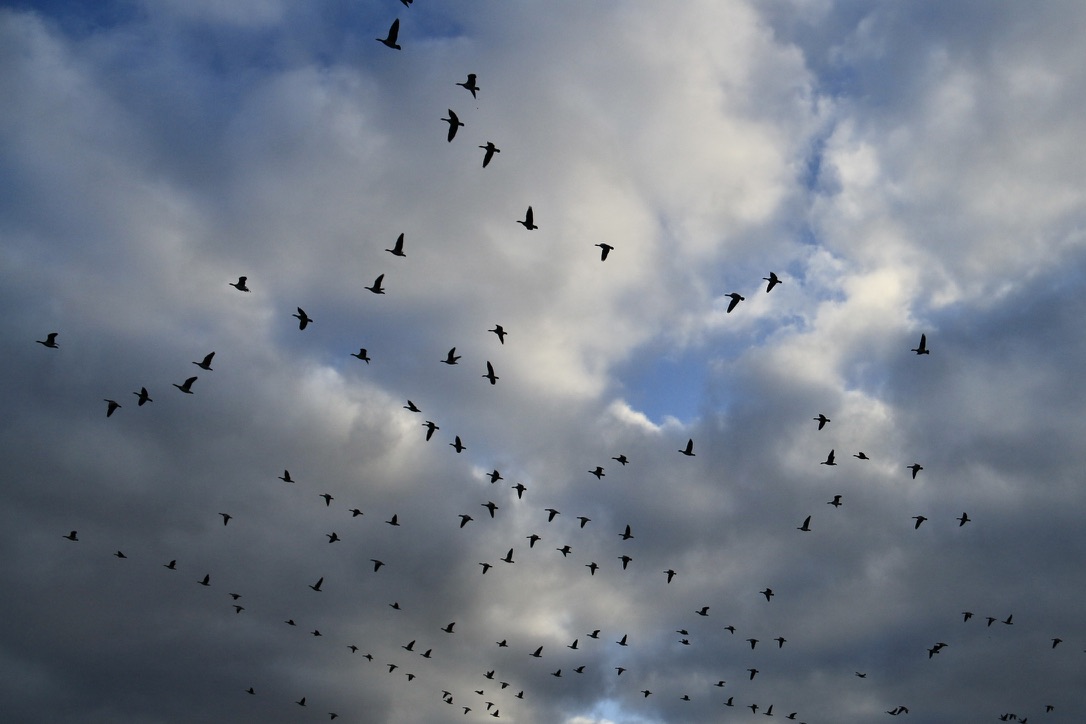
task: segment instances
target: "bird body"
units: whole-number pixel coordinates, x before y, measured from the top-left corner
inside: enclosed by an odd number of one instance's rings
[[[497,148],[493,142],[488,141],[485,145],[478,147],[485,150],[484,158],[482,164],[484,168],[488,166],[495,153],[500,153],[500,149]]]
[[[684,455],[691,457],[695,456],[693,449],[694,446],[692,438],[689,439],[685,449],[680,449],[679,452]]]
[[[527,230],[534,230],[540,228],[534,224],[534,213],[531,205],[527,209],[524,220],[519,220],[516,222],[523,225]]]
[[[777,284],[782,283],[778,276],[773,272],[771,271],[769,277],[763,277],[763,280],[766,280],[768,282],[766,290],[766,293],[770,292]]]
[[[383,273],[377,276],[372,286],[364,287],[366,289],[370,291],[375,294],[383,294],[385,293],[384,289],[382,285],[384,276]]]
[[[614,247],[608,244],[604,243],[598,243],[594,246],[601,248],[601,261],[605,261],[607,258],[609,253]]]
[[[183,383],[179,385],[175,383],[172,384],[182,392],[186,394],[193,394],[191,389],[192,385],[198,378],[194,376],[186,379]]]
[[[731,299],[726,310],[726,313],[731,313],[736,307],[740,301],[745,301],[745,297],[742,296],[735,292],[724,295]]]
[[[913,348],[909,350],[914,352],[918,355],[930,354],[930,350],[928,350],[926,343],[926,334],[922,334],[921,337],[920,342],[917,348]]]
[[[377,40],[392,49],[400,50],[401,46],[397,44],[399,28],[399,19],[397,18],[392,23],[385,38],[377,38]]]
[[[52,348],[55,349],[60,347],[56,342],[58,334],[57,332],[52,332],[47,334],[46,340],[34,340],[38,343],[48,348]]]
[[[455,136],[458,128],[464,126],[464,123],[460,121],[456,113],[452,109],[448,109],[448,117],[440,119],[449,123],[449,128],[446,141],[451,142]]]
[[[399,257],[405,257],[406,255],[403,248],[404,246],[404,233],[400,233],[392,249],[384,249],[388,252]]]
[[[313,321],[301,307],[297,307],[297,313],[291,315],[299,320],[299,330],[305,330],[308,325]]]
[[[208,354],[200,361],[193,361],[192,363],[196,365],[202,369],[206,371],[212,371],[211,363],[214,356],[215,356],[215,352],[213,351]]]
[[[245,292],[247,293],[251,291],[246,284],[247,280],[247,276],[240,276],[237,282],[229,283],[230,286],[234,286],[238,291]]]
[[[471,92],[473,99],[477,97],[477,92],[482,89],[477,86],[476,81],[477,75],[474,73],[469,73],[465,82],[455,84],[460,86]]]

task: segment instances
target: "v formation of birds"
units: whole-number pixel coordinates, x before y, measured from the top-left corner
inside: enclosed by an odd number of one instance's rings
[[[778,631],[755,630],[750,637],[739,636],[730,658],[759,651],[758,666],[738,666],[728,676],[703,688],[698,684],[682,690],[662,691],[645,687],[650,672],[639,671],[636,661],[622,658],[622,652],[638,646],[640,642],[621,630],[621,620],[599,622],[605,628],[614,629],[608,642],[599,628],[587,631],[562,647],[531,641],[517,642],[526,658],[539,660],[540,672],[561,681],[584,673],[593,665],[575,657],[592,648],[617,647],[607,655],[621,665],[613,666],[606,674],[615,677],[617,690],[641,702],[651,697],[668,696],[682,702],[712,697],[724,711],[729,707],[746,707],[752,712],[773,715],[773,702],[749,700],[742,683],[773,675],[772,650],[787,656],[786,641],[792,646],[803,637],[797,632],[788,632],[788,639]],[[360,656],[368,665],[381,666],[388,675],[402,675],[414,686],[431,687],[444,703],[462,708],[464,713],[500,719],[502,711],[515,715],[519,703],[534,696],[533,681],[506,681],[491,667],[487,651],[475,652],[476,659],[457,662],[461,666],[478,666],[477,686],[469,690],[456,690],[452,683],[441,681],[431,667],[431,661],[445,656],[450,638],[463,636],[465,626],[456,620],[463,612],[449,610],[427,630],[411,630],[397,651],[367,649],[351,640],[341,639],[334,648],[347,657]],[[635,574],[639,557],[637,543],[651,544],[651,525],[637,530],[629,523],[610,533],[616,550],[611,560],[576,560],[576,551],[583,546],[577,538],[549,550],[550,555],[569,559],[570,575],[596,576]],[[535,529],[522,532],[521,540],[528,540],[527,551],[521,542],[494,552],[489,560],[479,562],[482,576],[493,577],[506,567],[528,565],[527,553],[535,554],[539,542],[548,540],[547,530],[564,511],[539,505],[533,518]],[[503,509],[514,505],[531,506],[532,491],[519,481],[501,496],[501,502],[479,501],[483,511],[449,511],[450,526],[468,530],[502,514]],[[360,507],[333,504],[337,496],[317,491],[311,492],[313,504],[336,512],[328,524],[338,529],[321,532],[329,544],[350,545],[352,519],[372,519]],[[833,494],[829,500],[811,497],[812,511],[794,526],[801,533],[815,535],[834,527],[841,508],[849,506],[846,494]],[[721,604],[692,602],[676,616],[692,616],[691,624],[675,630],[677,646],[696,646]],[[915,515],[902,516],[901,530],[920,531],[922,524],[961,527],[974,522],[965,511],[916,511]],[[201,395],[202,375],[214,373],[215,351],[211,351],[192,361],[201,371],[171,384],[181,393],[194,396]],[[287,706],[311,708],[319,705],[314,694],[300,691],[292,697],[289,693],[267,691],[264,686],[254,684],[238,691],[247,696],[276,696]],[[215,590],[221,585],[215,571],[194,570],[179,558],[153,563],[172,572],[188,571],[192,584]],[[257,597],[230,591],[228,609],[233,616],[251,616],[262,607]],[[703,571],[686,571],[676,561],[668,568],[641,574],[659,576],[659,586],[674,586],[673,582],[684,577],[705,575]],[[306,581],[296,581],[297,587],[310,589],[313,595],[328,596],[340,583],[334,579],[317,576]],[[774,606],[774,598],[790,595],[785,587],[766,587],[738,593],[761,601],[762,606]],[[370,558],[368,575],[395,575],[394,556]],[[448,125],[447,142],[453,142],[465,124],[451,107],[442,118]],[[600,535],[589,516],[581,515],[569,518],[578,522],[572,530],[580,536]],[[401,50],[399,42],[400,23],[398,18],[379,42],[393,50]],[[886,714],[894,716],[924,710],[921,702],[905,705],[887,702]],[[925,468],[917,462],[900,463],[903,480],[914,482]],[[57,354],[63,354],[59,332],[50,332],[44,339],[34,341]],[[481,375],[492,387],[501,380],[491,359],[480,364]],[[489,166],[501,150],[489,139],[478,147],[483,150],[482,167]],[[832,427],[832,419],[819,411],[813,418],[813,434],[820,435]],[[428,443],[442,427],[429,419],[419,423],[421,438]],[[348,354],[369,365],[378,361],[379,352],[362,347]],[[318,322],[299,306],[293,315],[301,332]],[[481,91],[475,73],[469,73],[465,81],[455,83],[476,98]],[[487,331],[496,335],[499,349],[517,337],[498,324]],[[933,658],[949,645],[943,641],[921,646],[918,654]],[[528,205],[523,218],[516,221],[528,231],[538,230],[532,205]],[[156,401],[145,385],[130,392],[137,397],[137,408]],[[836,446],[830,448],[825,460],[812,461],[812,467],[846,465],[837,459]],[[601,484],[608,475],[608,466],[591,463],[585,470]],[[386,251],[398,258],[408,257],[403,233]],[[434,359],[433,364],[460,365],[461,356],[453,346],[443,358]],[[105,417],[112,418],[126,406],[111,397],[105,397]],[[725,314],[734,313],[746,297],[737,292],[729,292]],[[394,529],[409,529],[412,523],[393,512],[384,522]],[[223,527],[234,529],[243,515],[217,511]],[[766,294],[787,281],[772,271],[763,280]],[[677,452],[688,459],[698,456],[694,438],[679,446]],[[374,294],[385,294],[385,273],[381,272],[366,289]],[[74,529],[57,535],[79,545],[88,545],[87,538]],[[871,458],[860,450],[846,457],[849,465],[869,465]],[[450,435],[448,443],[457,455],[470,449],[459,435]],[[1013,626],[1013,614],[986,617],[988,625]],[[917,355],[931,355],[926,335],[921,333],[917,346],[909,350]],[[622,453],[607,456],[618,464],[616,472],[636,463]],[[237,281],[228,283],[239,292],[251,292],[249,276],[240,276]],[[357,721],[365,721],[365,712],[327,712],[331,720],[346,715]],[[292,485],[298,482],[286,468],[280,476],[269,470],[269,476]],[[422,414],[425,409],[408,399],[402,407],[411,415]],[[802,702],[790,702],[797,710],[781,716],[797,722],[802,715]],[[600,261],[606,261],[615,247],[600,241]],[[739,629],[723,620],[715,625],[732,637]],[[498,650],[513,647],[508,636],[495,643]],[[139,558],[117,549],[110,554],[119,559]],[[489,476],[492,485],[504,479],[496,468]],[[735,692],[722,699],[716,690],[726,686]],[[312,637],[330,638],[315,627],[309,632]],[[1026,721],[1010,712],[999,720]],[[294,618],[286,618],[275,625],[296,626]],[[400,601],[387,603],[392,611],[402,611]],[[969,623],[974,614],[966,610],[961,623]],[[856,678],[867,678],[866,672],[855,671]],[[1051,648],[1056,648],[1062,639],[1052,639]],[[412,0],[400,0],[408,8]],[[556,661],[552,669],[544,661]],[[782,690],[779,695],[787,700],[787,692]],[[236,602],[245,595],[244,606]],[[515,670],[507,678],[514,679]],[[545,544],[540,553],[547,553]]]

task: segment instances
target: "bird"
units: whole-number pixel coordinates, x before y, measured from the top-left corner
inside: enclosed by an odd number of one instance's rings
[[[832,500],[826,503],[832,505],[835,507],[839,507],[842,505],[841,501],[842,495],[834,495]]]
[[[255,695],[255,691],[253,687],[250,687],[246,689],[246,692],[252,695]]]
[[[644,696],[646,698],[652,694],[651,690],[646,689],[644,690],[640,690],[640,691]]]
[[[906,466],[906,468],[912,470],[912,479],[915,479],[919,471],[925,469],[920,465],[918,463],[914,463],[914,464]]]
[[[828,455],[826,460],[820,463],[824,465],[833,466],[837,464],[835,461],[835,450],[832,448]]]
[[[756,645],[759,641],[758,639],[754,638],[748,638],[747,640],[751,645],[751,650],[755,649]]]
[[[147,402],[154,402],[150,397],[146,387],[141,387],[140,391],[132,393],[138,396],[138,406],[143,406]]]
[[[695,453],[693,451],[693,446],[694,446],[692,438],[689,439],[685,449],[680,449],[679,452],[684,455],[691,457],[695,456]]]
[[[735,292],[724,295],[731,299],[726,310],[726,313],[731,313],[736,307],[740,301],[745,301],[745,297],[742,296]]]
[[[359,353],[353,353],[349,356],[357,357],[356,358],[369,364],[371,362],[371,358],[368,355],[366,348],[360,348]]]
[[[758,672],[759,674],[759,670],[755,668],[750,668],[746,670],[749,672],[749,680],[753,680],[755,677]]]
[[[615,667],[617,674],[615,675],[621,676],[621,674],[627,669],[624,667]]]
[[[67,535],[61,536],[71,541],[78,541],[77,530],[72,530]]]
[[[711,606],[703,606],[702,608],[695,611],[695,613],[701,616],[706,617]]]
[[[963,614],[963,622],[967,622],[967,621],[974,616],[973,612],[969,611],[964,611]]]
[[[629,461],[624,453],[619,455],[620,456],[610,458],[618,462],[624,467]]]
[[[221,514],[219,515],[223,517],[223,523],[225,527],[227,525],[229,521],[233,516],[227,513],[219,513]]]
[[[544,646],[539,646],[535,651],[529,654],[530,656],[538,658],[541,658],[541,654],[543,647]]]
[[[574,641],[569,645],[566,647],[572,650],[576,650],[578,649],[578,645],[579,639],[574,639]]]
[[[758,592],[766,597],[767,602],[771,600],[772,596],[775,595],[772,589],[767,587],[765,590]]]
[[[495,518],[495,511],[500,508],[491,501],[487,501],[489,502],[480,505],[488,509],[491,518]]]
[[[495,385],[499,377],[495,373],[491,362],[487,360],[486,365],[487,373],[481,376],[488,379],[491,385]]]
[[[306,706],[306,697],[302,697],[301,699],[295,702],[297,704],[301,706]]]
[[[733,635],[734,635],[736,630],[734,626],[730,625],[723,628],[728,631]]]
[[[729,699],[725,702],[724,703],[725,706],[730,706],[728,707],[734,706],[734,705],[733,701],[734,697],[729,697]],[[724,682],[720,682],[717,686],[722,686]]]
[[[527,209],[524,220],[519,220],[516,222],[523,225],[528,230],[534,230],[540,228],[534,224],[534,213],[531,205]]]
[[[487,167],[495,153],[500,153],[500,149],[497,148],[493,142],[488,141],[485,145],[478,147],[485,150],[484,158],[482,164],[483,168]]]
[[[591,632],[587,634],[586,635],[591,638],[596,639],[598,639],[600,633],[600,629],[596,629]]]
[[[594,561],[584,565],[590,569],[590,575],[594,576],[595,572],[598,568],[598,566]]]
[[[56,342],[56,339],[59,333],[55,332],[50,332],[52,333],[48,333],[45,340],[34,340],[38,343],[46,347],[55,349],[60,347]]]
[[[606,243],[598,243],[594,246],[601,248],[601,261],[605,261],[607,258],[609,253],[614,247]]]
[[[526,537],[530,542],[530,548],[534,548],[534,544],[539,540],[541,540],[541,536],[534,533]]]
[[[479,565],[481,565],[483,568],[482,574],[485,575],[486,573],[492,566],[491,564],[484,562],[480,562]]]
[[[963,512],[961,516],[957,519],[959,522],[959,527],[966,525],[964,524],[971,521],[966,512]]]
[[[321,592],[321,588],[323,584],[324,578],[322,577],[314,584],[310,584],[309,587],[316,592]]]
[[[392,23],[388,31],[386,38],[377,38],[375,39],[392,49],[400,50],[401,46],[397,44],[399,28],[399,19],[397,18]]]
[[[617,644],[621,646],[626,646],[628,645],[627,641],[628,637],[628,634],[624,634],[621,638],[620,640],[616,641]]]
[[[193,361],[192,363],[196,365],[202,369],[206,371],[213,371],[211,365],[212,360],[215,355],[214,350],[208,354],[200,361]]]
[[[296,482],[291,478],[289,470],[284,470],[283,476],[279,476],[279,479],[285,482],[290,483]]]
[[[778,646],[779,648],[783,648],[783,644],[788,640],[781,636],[776,637],[778,638],[772,639],[778,642]]]
[[[668,569],[663,572],[666,574],[666,581],[669,585],[677,573],[672,569]]]
[[[457,114],[452,109],[448,109],[448,117],[440,119],[449,123],[449,128],[446,141],[451,142],[454,138],[459,127],[464,126],[464,123],[459,120]]]
[[[584,528],[587,522],[591,522],[591,519],[585,516],[578,516],[577,518],[580,522],[580,528]]]
[[[446,633],[452,634],[456,622],[451,622],[446,626],[440,629]]]
[[[416,640],[412,640],[407,644],[402,646],[402,648],[410,652],[413,651]]]
[[[623,571],[627,569],[628,563],[632,561],[631,556],[623,555],[618,557],[622,562]]]
[[[206,574],[202,579],[198,581],[199,584],[209,588],[210,582],[210,574]]]
[[[555,516],[559,515],[561,511],[551,508],[545,509],[548,514],[548,523],[554,520]]]
[[[390,608],[392,608],[395,610],[402,610],[400,605],[398,601],[396,601],[389,604],[388,604]]]
[[[107,403],[107,409],[106,416],[109,417],[118,409],[122,406],[117,402],[113,400],[109,399],[104,399]]]
[[[869,460],[870,458],[862,451],[861,451],[857,453],[852,456],[855,457],[861,460]]]
[[[455,436],[454,442],[448,444],[453,447],[458,454],[462,452],[467,447],[463,445],[459,436]]]
[[[769,277],[763,277],[762,279],[768,282],[766,290],[767,293],[771,291],[777,284],[782,283],[778,276],[773,272],[771,271]]]
[[[866,678],[868,674],[857,671],[856,673],[855,671],[855,676],[859,678]]]
[[[494,328],[489,330],[488,331],[496,334],[501,344],[504,344],[504,338],[507,333],[504,329],[502,325],[496,324]]]
[[[504,562],[510,563],[514,563],[513,556],[513,548],[510,548],[506,556],[500,559]]]
[[[508,640],[504,639],[495,643],[499,647],[508,647],[507,641]]]
[[[921,515],[917,515],[912,517],[916,522],[913,529],[918,529],[923,522],[927,520],[926,516]]]
[[[182,392],[186,394],[193,394],[191,389],[192,385],[198,378],[194,376],[186,379],[183,383],[179,385],[175,383],[172,384]]]
[[[801,526],[796,529],[805,532],[810,532],[811,530],[810,525],[811,517],[812,516],[808,515],[803,522]]]
[[[1013,618],[1013,614],[1007,616],[1007,618],[1002,621],[1003,624],[1008,625],[1013,625],[1012,618]]]
[[[618,535],[624,540],[628,540],[634,537],[631,531],[631,526],[627,523],[623,532]]]
[[[243,606],[237,605],[236,604],[232,606],[235,608],[235,613],[239,615],[241,611],[245,610]]]
[[[574,669],[574,672],[579,674],[584,673],[584,669],[586,668],[586,665],[580,665]]]
[[[384,275],[383,273],[377,276],[372,286],[364,287],[366,289],[370,291],[375,294],[384,294],[385,291],[382,285]]]
[[[818,422],[818,430],[822,430],[827,423],[832,421],[823,414],[821,413],[816,417],[812,419]]]
[[[1062,638],[1053,638],[1052,641],[1052,649],[1057,648],[1058,644],[1062,642]]]
[[[556,548],[556,550],[562,553],[563,557],[567,557],[570,552],[571,554],[571,547],[567,544],[560,548]]]
[[[394,514],[386,523],[393,526],[399,526],[398,518],[398,514]]]
[[[163,567],[165,567],[170,570],[176,570],[176,559],[172,559],[172,560],[165,564],[163,564]]]
[[[590,474],[595,475],[599,479],[605,476],[604,470],[602,466],[598,466],[593,470],[588,471]]]
[[[432,438],[434,431],[440,429],[436,424],[431,421],[427,421],[422,424],[422,426],[427,428],[426,441],[428,441]]]
[[[331,534],[325,534],[328,539],[329,539],[329,543],[333,543],[342,540],[334,530]]]
[[[247,293],[251,291],[247,286],[247,276],[240,276],[237,282],[229,283],[229,285],[235,287],[239,291]]]
[[[376,559],[369,559],[374,565],[374,572],[376,572],[384,565],[385,565],[383,561]]]
[[[308,324],[314,321],[301,307],[297,307],[297,312],[298,313],[291,315],[299,320],[299,330],[305,330]]]
[[[449,350],[446,357],[442,362],[448,365],[455,365],[462,356],[455,355],[456,347],[454,347]]]
[[[326,493],[324,494],[319,494],[318,497],[322,497],[326,502],[326,507],[330,507],[330,501],[335,497],[331,495]]]
[[[913,348],[909,350],[914,352],[918,355],[930,354],[930,350],[927,349],[926,340],[926,334],[922,334],[921,337],[920,342],[917,348]]]
[[[464,514],[460,514],[461,521],[459,527],[462,528],[470,521],[474,520],[470,515]]]
[[[242,597],[242,595],[237,593],[228,593],[228,594],[232,599],[236,601]]]
[[[400,233],[395,243],[393,248],[384,250],[398,257],[405,257],[406,255],[403,249],[404,245],[404,233]]]
[[[363,511],[362,511],[356,507],[357,508],[352,508],[348,509],[352,514],[352,518],[364,515]]]
[[[469,90],[475,99],[476,98],[476,94],[480,89],[476,83],[476,73],[469,73],[465,82],[455,84]]]
[[[997,620],[995,617],[987,616],[986,618],[987,622],[987,626],[989,627]]]
[[[523,484],[518,482],[516,485],[511,486],[511,489],[516,490],[517,492],[518,499],[522,499],[523,493],[527,489]]]

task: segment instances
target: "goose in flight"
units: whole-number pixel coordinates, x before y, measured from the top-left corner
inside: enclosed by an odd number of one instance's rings
[[[454,442],[448,444],[453,447],[458,454],[467,448],[463,445],[459,436],[455,436]]]
[[[748,638],[747,640],[751,645],[751,650],[755,649],[756,645],[759,641],[758,639],[754,638]]]
[[[367,348],[360,348],[359,353],[353,353],[349,356],[357,357],[356,358],[369,364],[371,359],[368,355]]]
[[[767,587],[766,589],[759,592],[766,597],[767,602],[771,600],[772,596],[775,595],[772,589]]]
[[[377,276],[372,286],[364,287],[366,289],[370,291],[375,294],[384,294],[385,291],[382,285],[384,276],[383,273]]]
[[[912,479],[915,479],[919,471],[925,469],[920,464],[915,463],[910,465],[906,466],[906,468],[912,470]]]
[[[209,588],[210,582],[210,574],[206,574],[201,580],[197,581],[201,585]]]
[[[778,276],[773,272],[771,270],[769,277],[763,277],[763,281],[764,280],[768,282],[766,290],[767,293],[771,291],[777,284],[782,283]]]
[[[832,500],[826,503],[832,505],[835,507],[840,507],[842,504],[841,500],[843,495],[834,495]]]
[[[624,540],[628,540],[634,537],[631,531],[631,527],[628,523],[623,532],[618,535]]]
[[[315,320],[311,319],[301,307],[297,307],[297,312],[298,313],[291,315],[299,320],[299,330],[305,330],[308,325]]]
[[[309,587],[316,592],[321,592],[321,588],[323,584],[324,578],[321,576],[315,584],[310,584]]]
[[[333,543],[342,540],[334,530],[331,534],[325,534],[328,539],[329,539],[329,543]]]
[[[812,516],[808,515],[803,522],[801,526],[796,529],[805,532],[810,532],[811,530],[810,525],[811,517]]]
[[[598,639],[600,633],[600,629],[596,629],[591,632],[587,634],[586,635],[591,638],[596,639]]]
[[[562,553],[564,558],[568,556],[569,553],[571,553],[571,546],[567,544],[560,548],[556,548],[557,551]]]
[[[610,459],[617,461],[624,467],[629,461],[625,454],[621,454],[617,457],[613,457]]]
[[[470,521],[474,520],[470,515],[464,514],[460,514],[459,516],[461,520],[459,527],[462,528]]]
[[[545,509],[548,514],[548,522],[552,522],[554,520],[555,516],[560,514],[560,511],[552,508]]]
[[[192,363],[196,365],[202,369],[206,371],[213,371],[211,365],[212,360],[215,355],[214,350],[208,354],[200,361],[193,361]]]
[[[451,622],[446,626],[441,628],[441,630],[448,634],[453,634],[454,627],[456,622]]]
[[[693,449],[694,446],[692,438],[689,439],[685,449],[680,449],[679,452],[687,456],[691,457],[695,456]]]
[[[816,417],[812,419],[818,422],[818,430],[822,430],[827,423],[832,421],[823,414],[821,413]]]
[[[622,555],[618,557],[622,562],[623,571],[627,569],[628,563],[632,561],[632,557],[626,555]]]
[[[511,489],[516,490],[518,499],[522,499],[523,494],[526,490],[526,486],[522,485],[524,484],[519,482],[511,487]]]
[[[397,18],[392,23],[385,38],[377,38],[375,39],[392,49],[400,50],[401,46],[397,44],[399,28],[399,19]]]
[[[593,470],[587,471],[591,474],[597,477],[598,480],[605,476],[604,470],[602,466],[598,466]]]
[[[399,526],[398,518],[398,514],[393,514],[390,520],[384,522],[390,525],[395,526]]]
[[[56,342],[58,334],[57,332],[52,332],[47,334],[46,340],[34,340],[38,343],[46,347],[55,349],[60,347]]]
[[[229,521],[233,516],[227,513],[220,513],[220,517],[221,515],[223,519],[223,525],[225,526],[227,525]]]
[[[510,563],[514,563],[513,556],[513,548],[510,548],[506,556],[500,559],[504,562]]]
[[[783,644],[788,640],[781,636],[779,636],[774,639],[777,643],[778,641],[778,646],[779,648],[783,648]]]
[[[482,574],[485,575],[488,570],[492,567],[492,565],[486,562],[480,562],[479,565],[483,567]]]
[[[460,86],[471,92],[473,98],[477,98],[476,94],[480,89],[475,82],[477,77],[475,73],[468,73],[466,82],[456,83],[456,85]]]
[[[426,438],[425,436],[426,441],[430,441],[433,435],[434,431],[440,429],[436,424],[431,421],[427,421],[421,425],[427,428]]]
[[[326,493],[324,494],[319,494],[318,497],[322,497],[326,503],[326,507],[330,507],[330,501],[335,497],[331,495]]]
[[[616,641],[617,644],[621,646],[626,646],[628,645],[627,641],[628,637],[628,634],[624,634],[621,638],[620,640]]]
[[[489,502],[480,505],[483,507],[487,508],[490,514],[490,517],[495,518],[495,512],[499,507],[491,501],[487,501]]]
[[[706,617],[711,606],[704,606],[700,609],[695,611],[695,613],[701,616]]]
[[[179,385],[175,383],[172,384],[182,392],[186,394],[193,394],[191,388],[192,385],[198,378],[195,376],[187,378],[183,383]]]
[[[279,479],[285,482],[290,483],[296,482],[291,478],[289,470],[284,470],[283,476],[279,476]]]
[[[165,567],[170,570],[176,570],[176,559],[172,559],[172,560],[165,564],[163,564],[163,567]]]
[[[446,141],[451,142],[454,138],[459,127],[465,126],[458,118],[457,114],[452,109],[448,109],[448,117],[440,119],[449,123],[449,128]]]
[[[376,559],[369,559],[374,565],[374,572],[378,572],[381,566],[385,565],[383,561]]]
[[[415,413],[422,412],[409,398],[406,405],[402,406],[404,410],[405,409],[411,412]]]
[[[926,343],[926,334],[922,334],[921,337],[920,342],[917,348],[913,348],[909,350],[914,352],[918,355],[930,354],[930,350],[928,350]]]
[[[487,167],[495,153],[500,153],[500,149],[497,148],[493,142],[488,141],[485,145],[478,147],[485,150],[484,158],[482,164],[483,168]]]
[[[856,459],[865,460],[869,460],[870,458],[862,451],[858,452],[852,456],[858,458]]]
[[[531,656],[537,658],[541,658],[541,654],[543,647],[539,646],[535,651],[529,654]]]
[[[487,373],[481,376],[488,379],[491,385],[495,385],[499,378],[494,372],[493,366],[489,360],[486,363]]]
[[[916,522],[913,529],[918,529],[923,522],[928,519],[922,515],[912,516],[912,517]]]
[[[831,466],[838,464],[835,461],[835,450],[832,448],[828,455],[826,460],[821,462],[820,464]]]
[[[78,541],[77,532],[76,530],[72,530],[68,535],[61,536],[71,541]]]
[[[594,246],[601,248],[601,261],[605,261],[607,258],[609,253],[614,247],[606,243],[598,243]]]
[[[740,301],[745,301],[745,297],[742,296],[735,292],[724,295],[731,299],[726,310],[726,313],[731,313],[736,307]]]
[[[664,571],[666,577],[666,581],[669,585],[677,573],[672,569],[668,569]]]
[[[590,569],[590,575],[594,576],[595,573],[599,566],[594,562],[589,563],[584,565]]]
[[[494,328],[488,331],[496,334],[501,344],[504,344],[504,338],[507,333],[504,329],[502,325],[496,324]]]
[[[153,399],[149,397],[149,394],[146,387],[141,387],[140,391],[132,393],[138,396],[138,406],[143,406],[147,402],[153,402]]]
[[[122,406],[119,403],[111,399],[104,399],[103,401],[107,402],[107,409],[106,416],[109,417],[119,408]]]
[[[229,283],[229,285],[235,287],[239,291],[247,293],[251,291],[246,284],[247,280],[247,276],[240,276],[237,282]]]
[[[523,225],[527,230],[534,230],[540,228],[534,224],[534,213],[531,205],[527,209],[524,220],[519,220],[516,222]]]
[[[577,519],[580,523],[580,528],[584,528],[587,522],[591,522],[591,519],[585,516],[578,516]]]
[[[530,548],[534,548],[535,543],[541,539],[540,535],[534,533],[526,537],[530,542]]]
[[[404,245],[404,233],[400,233],[392,249],[386,249],[384,250],[398,257],[405,257],[406,255],[403,249]]]
[[[959,527],[966,525],[964,524],[971,521],[966,512],[963,512],[961,516],[957,519],[959,522]]]
[[[455,354],[456,348],[455,346],[449,350],[445,359],[440,361],[448,365],[456,365],[461,356]]]

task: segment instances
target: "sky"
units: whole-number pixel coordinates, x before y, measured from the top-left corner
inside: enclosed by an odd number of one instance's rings
[[[0,547],[0,708],[12,722],[130,723],[341,721],[375,723],[671,724],[753,720],[765,714],[816,724],[993,721],[1008,715],[1051,723],[1086,721],[1086,542],[1083,538],[1086,339],[1085,65],[1081,56],[1082,3],[875,3],[823,0],[632,2],[120,0],[92,3],[7,1],[0,8],[0,337],[4,354]],[[398,20],[398,50],[379,43]],[[483,168],[485,143],[501,149]],[[462,124],[448,141],[450,110]]]

